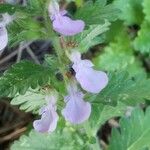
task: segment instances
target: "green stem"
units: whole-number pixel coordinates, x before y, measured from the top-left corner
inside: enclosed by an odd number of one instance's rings
[[[45,6],[45,8],[43,14],[45,24],[46,30],[46,34],[48,39],[52,38],[52,37],[56,36],[55,32],[53,30],[50,18],[48,12],[48,7],[50,3],[50,0],[47,0]]]
[[[54,40],[53,38],[53,45],[55,49],[58,59],[59,65],[60,66],[59,69],[61,73],[63,76],[65,84],[67,85],[68,81],[68,79],[66,75],[66,66],[64,60],[63,62],[64,56],[64,49],[62,49],[60,43],[60,39],[59,38],[55,38]]]

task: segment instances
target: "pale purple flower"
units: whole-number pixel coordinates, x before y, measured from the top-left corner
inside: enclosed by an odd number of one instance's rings
[[[82,92],[77,91],[77,88],[73,85],[68,87],[68,92],[69,92],[68,96],[65,97],[66,106],[65,107],[62,111],[62,115],[63,115],[66,121],[68,121],[73,124],[80,124],[87,120],[90,116],[91,112],[91,104],[89,102],[85,102],[83,99],[84,96]]]
[[[0,51],[1,51],[7,46],[8,40],[8,36],[6,27],[0,24]]]
[[[72,67],[76,73],[75,77],[76,77],[77,80],[80,84],[83,89],[89,92],[94,93],[98,93],[104,88],[105,88],[108,83],[108,77],[106,73],[101,71],[94,70],[93,67],[94,66],[92,62],[89,60],[83,60],[81,59],[81,55],[78,51],[72,53],[70,58],[73,63],[73,65]]]
[[[44,133],[45,132],[53,132],[56,128],[58,119],[59,119],[58,115],[56,111],[56,97],[54,96],[49,96],[51,97],[46,97],[46,98],[49,102],[50,103],[46,106],[42,107],[39,113],[41,115],[42,115],[40,120],[35,120],[33,123],[33,125],[36,131]]]
[[[67,12],[66,10],[61,11],[59,10],[59,6],[57,2],[56,1],[52,1],[50,4],[49,9],[50,17],[52,21],[53,29],[57,32],[65,36],[71,36],[79,33],[83,31],[85,26],[85,23],[81,20],[73,20],[70,18],[66,16],[65,16]]]
[[[7,46],[8,42],[8,35],[6,27],[7,23],[8,24],[13,20],[11,16],[6,13],[2,15],[2,21],[0,23],[0,51],[1,51]]]

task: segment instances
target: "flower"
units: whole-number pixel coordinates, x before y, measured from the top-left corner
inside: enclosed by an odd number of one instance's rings
[[[1,51],[7,46],[8,40],[8,35],[6,27],[6,25],[12,21],[13,20],[11,16],[6,13],[2,15],[3,17],[3,19],[0,23],[0,51]]]
[[[108,83],[108,78],[106,73],[101,71],[94,70],[93,67],[94,66],[92,62],[89,60],[83,60],[81,59],[81,55],[80,53],[76,51],[77,52],[73,52],[70,57],[71,61],[73,62],[73,66],[72,67],[76,73],[75,77],[76,77],[77,80],[80,84],[83,89],[89,92],[94,93],[98,93],[104,88],[105,88]]]
[[[6,27],[0,24],[0,51],[1,51],[7,46],[8,40],[8,36]]]
[[[62,111],[62,115],[63,115],[66,121],[68,121],[73,124],[78,124],[82,123],[88,119],[91,113],[91,104],[89,102],[85,102],[83,99],[84,96],[82,92],[77,91],[77,89],[75,85],[70,85],[72,86],[68,86],[68,92],[69,92],[68,96],[65,97],[66,106],[65,107]]]
[[[41,119],[39,120],[35,120],[33,123],[34,128],[36,131],[44,133],[45,132],[53,132],[56,128],[58,119],[59,119],[58,115],[56,111],[56,97],[54,96],[49,96],[45,98],[48,100],[49,100],[49,104],[46,106],[42,107],[39,113],[41,115],[42,115]]]
[[[55,31],[65,36],[71,36],[79,33],[83,31],[85,26],[85,23],[81,20],[73,20],[70,18],[66,16],[65,16],[67,12],[66,10],[61,11],[59,10],[59,6],[57,2],[56,1],[52,1],[50,4],[49,8],[49,12],[51,17],[53,28]]]
[[[2,17],[3,15],[3,19],[1,23],[0,21],[0,51],[1,51],[7,46],[8,40],[8,36],[7,32],[6,25],[9,21],[8,17],[9,19],[9,15],[7,14],[3,14]]]

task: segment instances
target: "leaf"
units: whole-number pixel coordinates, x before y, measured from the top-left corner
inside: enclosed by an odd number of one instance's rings
[[[115,6],[115,5],[112,4],[106,5],[106,0],[98,0],[94,3],[91,1],[89,1],[83,5],[83,6],[78,9],[75,15],[75,17],[84,21],[85,21],[86,25],[98,24],[102,23],[106,20],[111,21],[115,21],[117,18],[119,11]]]
[[[114,129],[113,128],[112,133],[110,140],[110,144],[108,149],[111,150],[142,150],[147,148],[150,149],[150,125],[149,127],[150,121],[150,106],[148,109],[147,107],[145,114],[140,108],[136,108],[132,113],[131,117],[129,118],[125,117],[121,118],[120,123],[120,131],[116,130],[118,129]]]
[[[0,79],[0,96],[9,96],[7,95],[13,96],[17,93],[19,93],[24,94],[30,87],[34,89],[45,84],[49,84],[48,83],[50,80],[50,76],[51,70],[48,68],[43,67],[39,65],[32,63],[28,61],[23,61],[19,63],[14,65],[7,71],[4,74]]]
[[[5,13],[14,14],[16,10],[20,10],[25,8],[15,5],[7,4],[0,4],[0,13]]]
[[[72,129],[70,129],[66,128],[62,130],[64,131],[58,130],[50,134],[41,134],[34,131],[31,131],[28,137],[24,135],[18,140],[20,141],[16,141],[11,147],[11,150],[61,150],[59,149],[64,150],[89,150],[93,147],[90,146],[94,146],[94,144],[86,143],[89,141],[83,141],[84,137],[80,135]],[[94,150],[94,147],[93,148]]]
[[[115,38],[114,42],[112,42],[107,46],[104,48],[104,52],[100,55],[98,57],[94,58],[94,63],[97,69],[105,70],[109,72],[112,71],[129,70],[127,71],[131,74],[129,75],[135,75],[138,73],[145,73],[143,66],[142,68],[142,63],[135,57],[133,53],[133,49],[131,45],[131,42],[128,35],[122,31],[124,33],[119,33]]]
[[[83,32],[75,37],[74,38],[76,39],[74,39],[78,44],[79,49],[81,52],[85,52],[91,47],[101,43],[102,41],[103,43],[103,41],[102,37],[100,37],[98,36],[105,32],[109,29],[110,23],[108,21],[104,21],[106,22],[102,25],[91,25],[88,30],[83,31]]]
[[[39,22],[32,18],[21,13],[17,14],[22,16],[20,17],[22,18],[18,18],[11,23],[7,26],[9,35],[9,44],[10,46],[14,46],[18,44],[23,41],[31,41],[39,39],[44,39],[45,34],[44,33],[45,29],[44,28]]]
[[[126,109],[126,105],[122,103],[120,103],[115,107],[110,106],[101,104],[100,103],[98,104],[93,103],[92,106],[92,112],[90,117],[88,121],[89,125],[90,125],[90,129],[91,129],[93,134],[96,135],[96,134],[98,130],[101,126],[102,125],[108,120],[114,117],[118,117],[123,115],[124,114]]]
[[[23,110],[27,111],[25,112],[30,112],[32,111],[33,113],[37,113],[42,106],[44,106],[45,102],[46,103],[45,99],[45,95],[39,91],[35,90],[29,90],[24,94],[26,95],[19,95],[19,94],[14,97],[11,101],[11,104],[14,105],[20,105],[20,109]]]
[[[106,88],[101,92],[97,95],[92,96],[93,98],[92,102],[95,103],[103,103],[108,105],[112,105],[114,106],[120,101],[126,104],[130,105],[134,105],[138,103],[142,103],[146,100],[144,99],[150,100],[150,91],[149,93],[150,85],[150,79],[148,79],[142,74],[143,75],[138,74],[138,75],[132,77],[125,71],[121,72],[118,72],[110,74],[109,75],[109,82]]]
[[[134,46],[136,50],[141,52],[142,53],[148,53],[149,55],[150,51],[150,41],[149,43],[150,39],[150,27],[149,29],[150,25],[150,22],[144,21],[141,26],[141,30],[139,30],[138,35],[135,39],[134,42]]]
[[[118,9],[119,8],[121,11],[120,15],[119,13],[119,18],[122,20],[124,20],[125,24],[130,25],[137,24],[141,24],[143,20],[144,14],[143,16],[142,8],[142,4],[143,0],[125,0],[127,1],[123,0],[115,0],[114,3]]]
[[[143,11],[145,15],[145,19],[150,23],[150,8],[149,10],[150,6],[150,1],[148,0],[144,0],[143,3]]]

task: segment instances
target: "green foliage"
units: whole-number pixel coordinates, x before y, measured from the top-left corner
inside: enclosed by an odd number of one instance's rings
[[[20,109],[23,110],[27,111],[25,112],[30,112],[32,111],[33,113],[37,113],[40,108],[46,103],[45,98],[45,94],[37,90],[28,90],[24,95],[20,95],[18,94],[11,100],[11,104],[14,105],[20,105]]]
[[[99,146],[92,144],[91,145],[88,141],[85,136],[81,136],[72,128],[65,128],[63,131],[59,130],[56,131],[50,134],[44,134],[36,133],[35,131],[31,131],[29,135],[30,136],[27,136],[23,135],[20,139],[20,140],[15,142],[11,147],[11,150],[38,150],[36,149],[43,150],[86,150],[94,149],[97,150],[94,148]],[[98,147],[97,149],[99,149]]]
[[[149,10],[150,6],[150,1],[148,0],[144,0],[143,5],[143,11],[145,15],[145,19],[150,23],[150,8]]]
[[[30,18],[31,17],[21,16],[21,18],[18,18],[8,25],[9,38],[9,42],[10,46],[14,46],[23,41],[31,41],[39,39],[44,39],[45,33],[44,35],[45,30],[43,26],[34,19]],[[17,14],[20,15],[20,14],[21,13]]]
[[[88,121],[90,128],[91,132],[92,130],[93,135],[97,135],[96,134],[98,130],[101,126],[103,124],[108,120],[114,117],[116,117],[123,116],[125,112],[126,108],[126,107],[127,106],[122,103],[117,103],[119,104],[115,107],[110,106],[101,104],[99,103],[100,104],[96,103],[98,104],[93,103],[92,106],[92,113]]]
[[[25,8],[20,6],[8,4],[0,4],[0,13],[6,13],[13,14],[17,11],[23,11],[24,9]]]
[[[139,74],[135,76],[131,77],[128,73],[124,71],[125,72],[119,72],[111,74],[109,74],[109,82],[106,88],[96,96],[94,94],[92,102],[95,103],[102,103],[110,105],[116,105],[118,101],[120,101],[126,104],[130,105],[134,105],[138,103],[142,103],[146,99],[150,100],[150,91],[149,93],[150,85],[150,79],[147,79],[143,74]]]
[[[34,11],[35,14],[35,11],[37,15],[37,13],[40,14],[43,10],[45,5],[43,4],[45,4],[47,0],[28,0],[27,3],[27,9],[31,10],[29,11]]]
[[[107,19],[108,21],[112,21],[116,20],[118,15],[119,11],[115,6],[116,5],[111,4],[107,5],[106,2],[106,0],[98,0],[94,3],[91,1],[89,1],[82,6],[82,7],[78,9],[75,15],[76,18],[81,19],[85,21],[86,25],[99,24],[103,22]]]
[[[8,96],[8,95],[12,96],[18,93],[24,94],[28,89],[30,87],[34,89],[38,87],[39,85],[41,86],[45,84],[48,84],[50,80],[50,76],[51,70],[47,68],[43,67],[39,65],[34,64],[31,62],[27,61],[23,61],[13,66],[7,71],[4,74],[0,79],[0,96]]]
[[[135,57],[133,53],[133,49],[131,45],[131,41],[129,38],[129,37],[125,31],[120,31],[123,33],[119,33],[116,37],[114,34],[115,37],[114,42],[110,43],[109,45],[104,48],[104,52],[100,55],[98,57],[94,58],[94,62],[97,68],[100,69],[108,71],[116,71],[125,70],[127,69],[130,74],[133,75],[137,74],[138,73],[142,73],[144,74],[145,72],[140,61]]]
[[[107,21],[105,21],[105,24],[101,25],[102,24],[98,25],[91,25],[88,30],[83,31],[82,33],[74,37],[74,40],[78,43],[78,47],[81,53],[82,51],[82,53],[88,51],[89,48],[98,44],[102,43],[103,41],[102,35],[101,37],[100,35],[105,32],[109,29],[110,23]]]
[[[149,127],[150,121],[150,106],[148,109],[147,107],[145,114],[141,109],[137,108],[133,111],[131,117],[128,118],[126,117],[121,118],[120,123],[120,132],[118,129],[114,129],[112,130],[112,134],[110,140],[109,150],[142,150],[145,148],[150,149],[150,125]]]
[[[150,28],[150,23],[145,21],[141,26],[141,30],[138,32],[138,36],[136,37],[134,42],[134,46],[136,50],[141,52],[142,53],[150,53],[150,41],[149,43],[150,39],[150,30],[149,26]]]
[[[143,20],[143,15],[144,17],[142,10],[142,4],[143,0],[115,0],[114,3],[117,7],[118,8],[122,11],[121,12],[119,16],[119,17],[121,20],[125,20],[124,21],[127,25],[140,24],[141,24]]]

